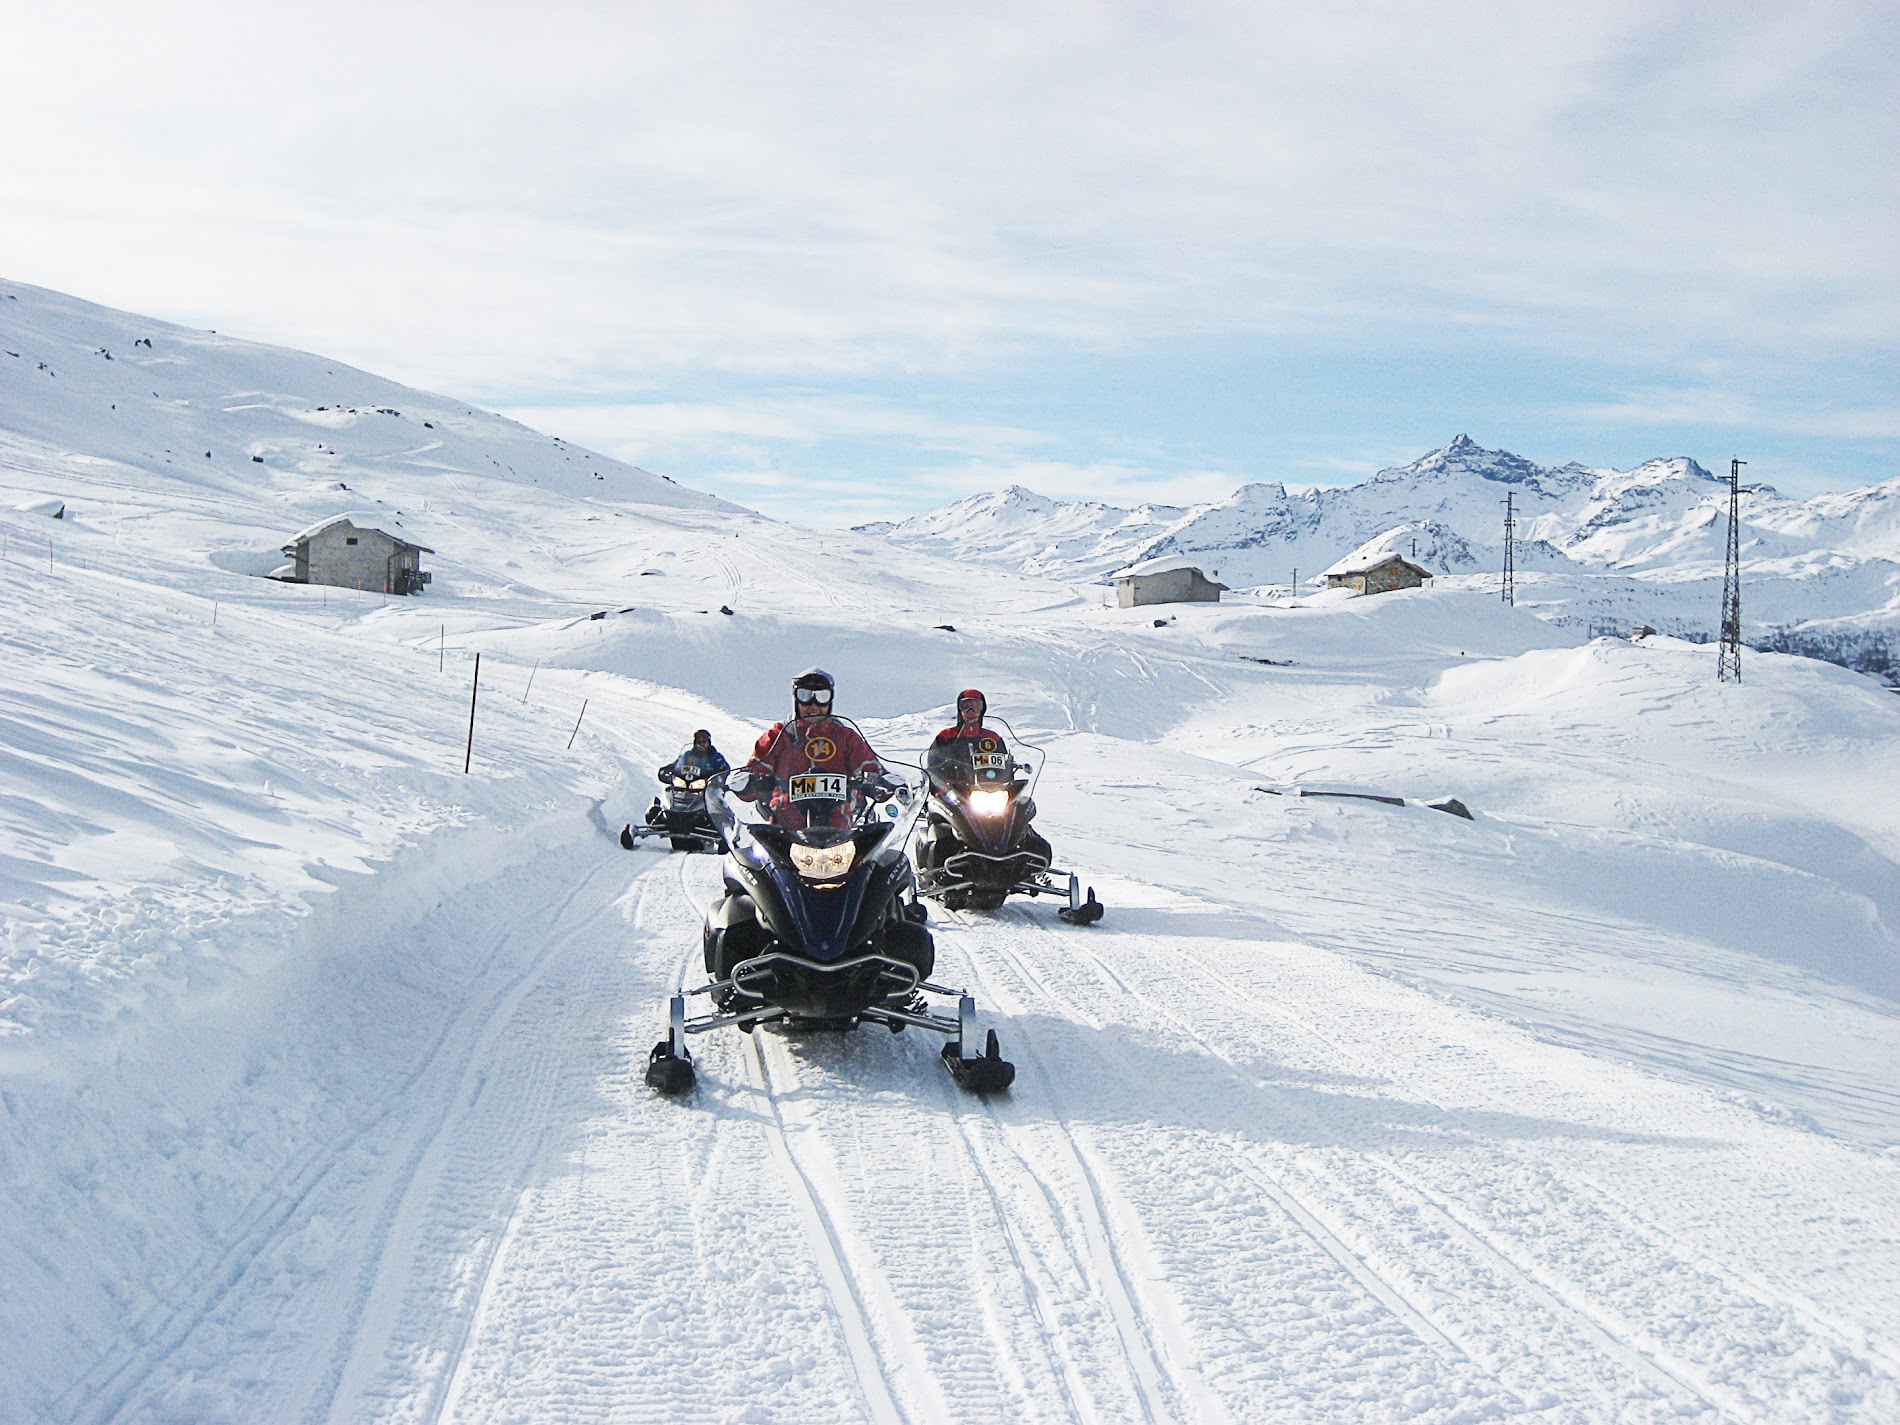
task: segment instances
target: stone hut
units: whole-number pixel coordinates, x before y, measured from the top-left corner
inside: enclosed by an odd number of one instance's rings
[[[1323,572],[1329,588],[1350,588],[1361,594],[1375,594],[1400,589],[1420,587],[1425,580],[1434,577],[1428,569],[1396,553],[1355,558],[1351,556]]]
[[[1152,604],[1187,602],[1217,602],[1227,587],[1204,574],[1198,566],[1184,556],[1165,556],[1137,563],[1112,575],[1119,607],[1127,608]]]
[[[400,595],[419,593],[432,577],[420,569],[419,554],[436,552],[402,537],[399,525],[390,533],[391,520],[372,515],[347,513],[333,516],[298,533],[281,551],[292,561],[274,571],[272,577],[295,583],[320,584]]]

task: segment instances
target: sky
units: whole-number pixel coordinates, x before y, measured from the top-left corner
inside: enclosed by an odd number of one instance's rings
[[[1465,435],[1544,463],[1627,467],[1659,455],[1749,459],[1750,476],[1797,496],[1900,477],[1900,6],[1875,4],[1046,3],[445,3],[216,6],[0,3],[0,276],[169,320],[306,349],[475,403],[774,515],[825,525],[894,517],[1013,482],[1059,497],[1191,503],[1254,481],[1348,484]]]

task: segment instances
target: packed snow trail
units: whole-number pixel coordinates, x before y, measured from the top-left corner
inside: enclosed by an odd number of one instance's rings
[[[682,1103],[652,1097],[637,1073],[717,875],[712,858],[620,853],[599,835],[528,863],[434,933],[487,933],[493,970],[374,1125],[374,1154],[337,1142],[250,1246],[245,1268],[184,1289],[185,1320],[145,1333],[149,1348],[98,1371],[88,1417],[380,1420],[726,1420],[743,1401],[756,1417],[920,1422],[1003,1416],[1050,1421],[1263,1421],[1306,1418],[1722,1421],[1887,1418],[1900,1404],[1891,1345],[1747,1267],[1750,1250],[1721,1224],[1813,1216],[1820,1206],[1797,1164],[1831,1151],[1832,1213],[1877,1208],[1894,1172],[1697,1094],[1585,1057],[1364,972],[1219,909],[1117,883],[1119,927],[1063,928],[1043,908],[938,918],[943,978],[965,979],[990,1001],[1022,1072],[1012,1095],[986,1104],[957,1094],[921,1035],[729,1033],[700,1040],[701,1089]],[[298,1269],[319,1222],[340,1262]]]

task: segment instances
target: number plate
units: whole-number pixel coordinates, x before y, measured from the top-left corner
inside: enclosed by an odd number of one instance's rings
[[[1009,759],[1008,754],[996,753],[976,753],[972,758],[974,769],[978,771],[1003,771],[1008,769]]]
[[[847,799],[847,778],[842,774],[814,772],[792,776],[789,780],[789,797],[794,802],[813,800],[829,800],[842,801]]]

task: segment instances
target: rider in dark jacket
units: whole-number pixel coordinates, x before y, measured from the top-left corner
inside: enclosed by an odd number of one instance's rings
[[[710,730],[699,729],[694,732],[692,742],[672,761],[658,769],[657,776],[663,787],[670,787],[676,778],[689,782],[703,782],[729,770],[729,763],[713,744]],[[661,826],[668,818],[660,797],[656,796],[645,814],[645,821],[650,826]]]
[[[706,728],[694,731],[692,743],[670,764],[659,771],[663,782],[676,775],[689,781],[706,780],[729,770],[729,763],[713,744],[711,734]]]

